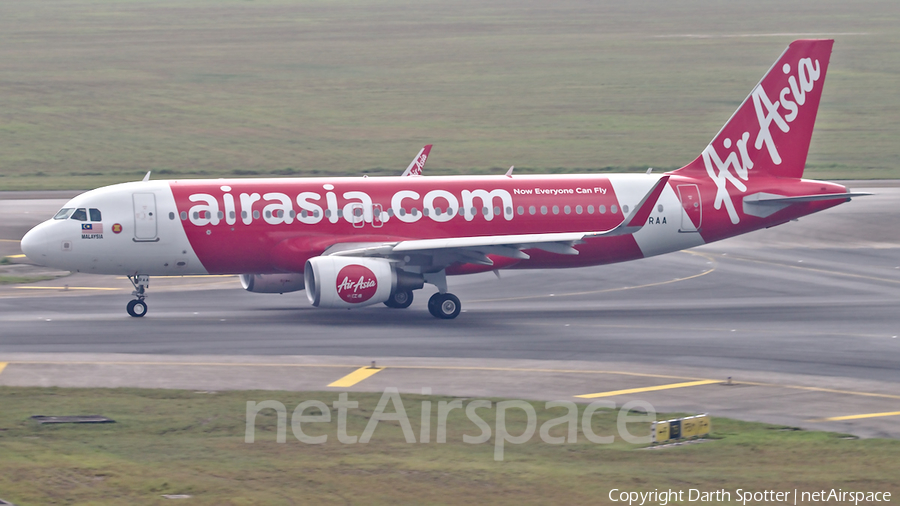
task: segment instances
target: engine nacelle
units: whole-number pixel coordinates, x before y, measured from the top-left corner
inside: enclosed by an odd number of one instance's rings
[[[256,293],[283,293],[304,290],[304,278],[303,274],[297,273],[284,273],[282,274],[241,274],[240,278],[242,286],[245,290]]]
[[[378,258],[359,258],[335,256],[319,256],[307,261],[304,271],[308,299],[314,307],[338,308],[361,307],[386,301],[396,290],[412,290],[422,288],[424,282],[422,275],[398,270],[393,262]]]

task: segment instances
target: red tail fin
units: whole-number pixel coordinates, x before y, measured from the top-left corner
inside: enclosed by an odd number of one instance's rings
[[[791,43],[785,51],[699,157],[681,170],[688,171],[704,171],[718,184],[727,180],[743,191],[750,172],[757,173],[763,172],[776,177],[798,178],[802,176],[832,48],[834,40],[798,40]]]
[[[428,156],[429,156],[432,145],[430,144],[423,147],[410,164],[401,176],[417,176],[422,175],[422,171]]]

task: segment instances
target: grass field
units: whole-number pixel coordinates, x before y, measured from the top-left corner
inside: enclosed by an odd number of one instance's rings
[[[493,440],[485,444],[463,444],[462,434],[477,435],[480,430],[457,409],[448,418],[447,443],[407,444],[397,422],[380,422],[369,443],[341,444],[336,441],[335,422],[320,430],[309,424],[303,427],[309,435],[328,434],[328,442],[316,446],[293,438],[288,420],[287,443],[275,443],[277,422],[274,410],[261,411],[256,422],[256,442],[244,443],[246,401],[279,400],[290,413],[302,400],[315,399],[330,405],[337,397],[337,392],[199,392],[164,390],[0,388],[0,497],[20,505],[53,504],[160,504],[162,494],[187,494],[194,497],[185,504],[607,504],[610,489],[642,491],[696,488],[702,490],[819,490],[890,491],[899,494],[896,466],[900,442],[891,440],[859,440],[832,433],[798,431],[787,428],[715,418],[711,442],[652,451],[616,439],[612,445],[590,444],[580,431],[578,443],[555,445],[543,443],[537,435],[523,445],[507,445],[503,462],[493,460]],[[360,409],[349,409],[347,434],[361,435],[381,394],[350,393],[350,399],[360,401]],[[35,415],[102,414],[118,423],[98,425],[39,425],[28,417]],[[403,402],[415,434],[419,434],[421,400],[430,400],[435,411],[438,402],[449,398],[403,395]],[[594,415],[593,430],[599,435],[614,434],[616,412],[607,410]],[[510,435],[524,433],[524,412],[512,410],[507,420]],[[534,402],[540,425],[565,411],[546,411],[543,403]],[[628,424],[632,434],[647,433],[648,423]],[[480,412],[485,421],[493,428],[493,410]],[[550,435],[565,435],[564,427],[557,427]]]
[[[681,166],[696,156],[791,40],[816,34],[837,39],[806,174],[826,178],[900,178],[900,93],[900,3],[892,1],[816,1],[704,2],[693,0],[602,1],[375,1],[70,0],[4,0],[0,12],[0,189],[84,188],[140,178],[147,169],[162,177],[399,173],[423,144],[435,143],[428,173],[491,173],[515,164],[520,171],[554,172],[665,169]]]

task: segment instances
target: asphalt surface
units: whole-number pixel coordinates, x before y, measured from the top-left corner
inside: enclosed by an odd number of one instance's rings
[[[450,279],[450,290],[462,299],[464,312],[455,321],[436,321],[424,307],[430,292],[423,289],[410,309],[394,310],[379,306],[350,311],[311,309],[303,292],[280,295],[251,294],[240,289],[236,277],[152,280],[147,317],[133,320],[124,313],[131,288],[126,279],[80,275],[32,284],[46,288],[0,287],[0,361],[11,363],[0,375],[0,384],[55,384],[69,386],[159,386],[183,388],[284,388],[323,389],[338,371],[312,368],[299,375],[270,374],[246,362],[315,363],[338,368],[378,361],[389,369],[356,387],[376,390],[389,383],[413,392],[425,386],[447,394],[513,396],[542,399],[595,391],[624,389],[697,379],[732,379],[743,386],[716,389],[706,386],[634,394],[664,410],[705,411],[757,420],[844,431],[865,436],[900,437],[900,305],[900,188],[854,185],[853,190],[877,193],[795,222],[692,250],[623,264],[554,271],[504,271],[500,279],[491,274]],[[0,254],[15,254],[17,236],[61,206],[59,199],[0,200],[0,210],[8,219],[0,227]],[[65,362],[76,362],[98,377],[81,384],[59,370]],[[134,355],[151,356],[142,373],[118,371],[120,361],[143,361]],[[572,369],[621,372],[605,375],[603,383]],[[172,361],[193,363],[161,376],[159,368]],[[830,416],[879,415],[845,421],[823,421]],[[239,362],[242,373],[209,364]]]

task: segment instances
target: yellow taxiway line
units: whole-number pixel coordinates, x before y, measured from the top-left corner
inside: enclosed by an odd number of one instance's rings
[[[27,256],[24,254],[19,254],[17,255],[9,255],[4,258],[8,258],[13,259],[21,258],[25,258]]]
[[[0,373],[2,373],[5,368],[9,364],[5,362],[0,362]]]
[[[714,266],[704,271],[693,275],[684,277],[671,279],[663,281],[640,285],[611,288],[590,291],[554,294],[551,296],[558,297],[566,297],[592,295],[599,294],[660,286],[689,280],[701,277],[716,271],[716,267]],[[548,297],[547,293],[542,295],[525,296],[504,298],[473,300],[469,303],[495,302],[516,301],[520,300],[537,299]],[[702,257],[710,261],[715,261],[715,259],[706,255],[700,253],[688,251],[679,252]]]
[[[362,367],[351,373],[327,385],[329,387],[348,387],[353,386],[362,381],[370,377],[385,368]]]
[[[717,383],[721,383],[721,380],[702,380],[695,381],[662,385],[648,387],[628,389],[604,392],[579,395],[574,397],[588,399],[613,396],[655,391],[665,390],[688,387],[704,385]]]
[[[900,411],[891,412],[874,413],[854,415],[833,417],[816,420],[813,420],[818,422],[851,420],[858,419],[870,418],[892,416],[900,416]]]
[[[616,370],[509,367],[417,365],[390,365],[391,369],[431,371],[500,372],[519,372],[536,374],[614,375],[633,377],[692,380],[685,383],[602,393],[608,395],[617,395],[632,392],[640,392],[706,384],[720,383],[725,380],[715,380],[684,376],[644,373]],[[217,362],[120,361],[54,361],[14,360],[7,363],[30,365],[81,365],[102,366],[107,365],[152,366],[162,367],[171,366],[239,367],[262,368],[316,368],[329,369],[359,367],[358,364],[314,364],[290,363]],[[900,395],[883,393],[855,391],[763,382],[735,381],[734,385],[754,386],[780,388],[855,396],[900,400]]]

